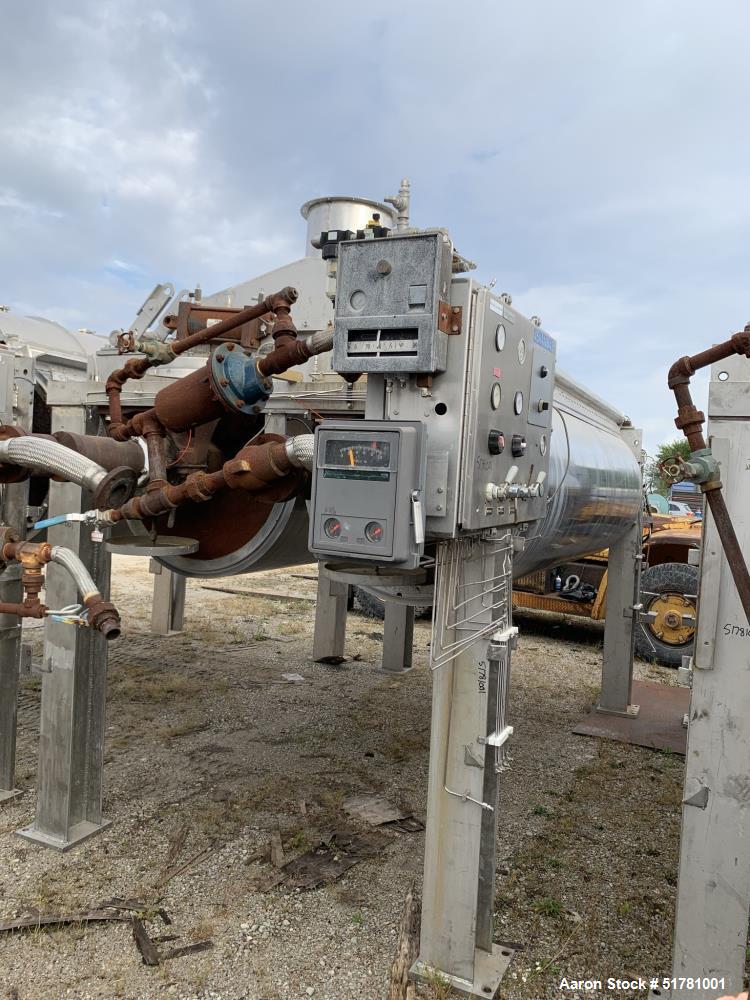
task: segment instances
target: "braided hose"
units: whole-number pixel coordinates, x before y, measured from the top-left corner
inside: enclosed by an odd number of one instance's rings
[[[71,550],[62,546],[52,546],[50,561],[58,563],[66,569],[74,581],[83,600],[101,594],[92,577],[78,556]]]
[[[286,455],[293,466],[305,469],[311,471],[313,467],[314,453],[314,434],[306,434],[293,437],[287,440],[285,444]]]
[[[333,347],[333,343],[334,337],[333,330],[323,330],[314,333],[306,339],[305,344],[310,353],[310,357],[330,351]]]
[[[50,475],[58,475],[69,481],[93,491],[98,487],[107,475],[107,471],[95,462],[54,441],[26,436],[0,441],[0,464],[12,464]]]

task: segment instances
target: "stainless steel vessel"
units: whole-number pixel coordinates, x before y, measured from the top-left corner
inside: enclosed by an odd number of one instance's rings
[[[627,418],[558,370],[553,401],[553,415],[549,469],[548,510],[544,519],[529,525],[526,545],[514,558],[514,577],[554,565],[558,562],[606,549],[632,525],[641,502],[641,475],[637,459],[618,431],[627,422]]]

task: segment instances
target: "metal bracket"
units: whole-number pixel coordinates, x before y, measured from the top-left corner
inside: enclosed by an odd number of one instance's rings
[[[462,306],[454,306],[441,300],[439,303],[438,314],[438,329],[445,334],[450,335],[459,335],[462,327]]]

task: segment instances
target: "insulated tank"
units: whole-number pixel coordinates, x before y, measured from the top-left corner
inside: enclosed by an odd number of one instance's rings
[[[546,516],[542,520],[529,524],[524,549],[514,555],[513,576],[519,577],[564,561],[606,549],[632,526],[642,502],[641,471],[635,455],[620,433],[620,428],[628,423],[627,418],[563,373],[556,371],[550,446]],[[640,440],[634,445],[640,452]]]

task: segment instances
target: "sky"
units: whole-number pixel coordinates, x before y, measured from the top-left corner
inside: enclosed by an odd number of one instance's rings
[[[723,339],[749,321],[748,254],[750,141],[747,60],[750,7],[745,1],[539,0],[419,0],[379,3],[229,0],[142,3],[134,0],[40,0],[3,5],[0,21],[0,301],[20,314],[40,315],[105,334],[128,325],[156,282],[215,291],[304,255],[305,229],[298,207],[312,196],[349,193],[376,199],[396,191],[403,175],[411,180],[413,225],[447,227],[460,251],[478,263],[477,278],[490,281],[557,338],[559,365],[643,426],[648,449],[677,436],[666,373],[673,360]]]

